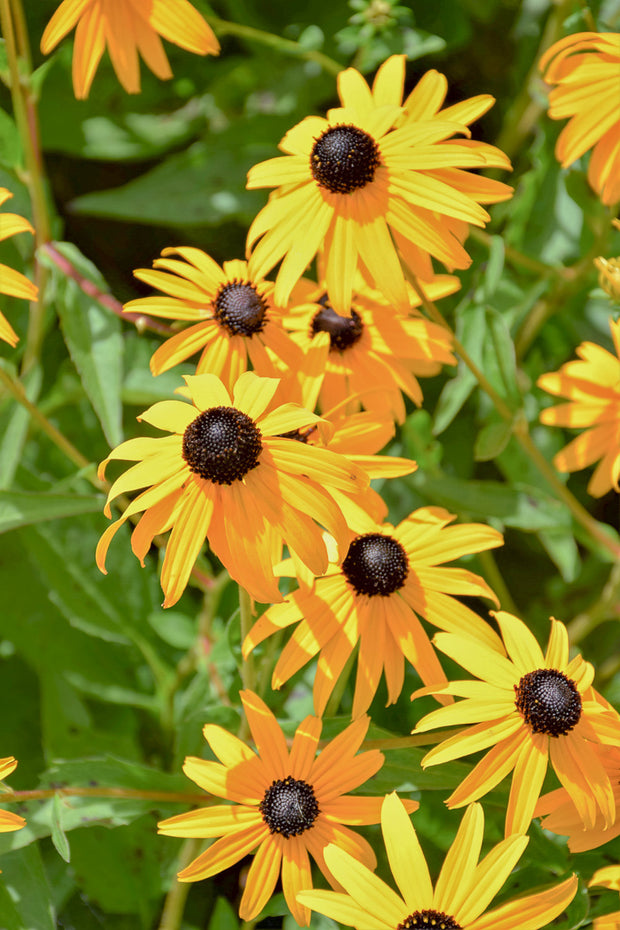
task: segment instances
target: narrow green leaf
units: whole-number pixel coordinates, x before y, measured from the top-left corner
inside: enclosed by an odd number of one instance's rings
[[[69,842],[63,829],[61,820],[63,812],[63,806],[59,795],[55,795],[52,804],[51,838],[54,846],[61,857],[65,862],[69,863],[71,858]]]
[[[484,355],[485,363],[484,370],[488,377],[493,381],[493,369],[498,371],[501,392],[513,406],[519,406],[521,398],[517,382],[516,356],[510,332],[504,316],[493,309],[487,307],[485,313],[485,350]]]
[[[59,315],[64,336],[73,362],[80,376],[85,391],[98,417],[105,435],[110,445],[118,445],[122,440],[122,405],[121,400],[123,344],[119,319],[80,288],[76,281],[64,275],[43,249],[39,256],[42,263],[51,270],[55,305]],[[94,265],[83,256],[72,243],[55,243],[54,247],[64,256],[79,273],[104,293],[108,291],[107,285]]]
[[[57,494],[0,490],[0,534],[16,528],[60,518],[101,511],[104,503],[104,497],[97,495],[65,495]]]
[[[13,169],[21,165],[22,159],[22,147],[20,137],[16,126],[13,120],[4,110],[0,109],[0,164],[8,168]]]
[[[501,280],[504,268],[505,254],[505,245],[502,237],[495,235],[491,237],[488,262],[487,263],[483,281],[483,292],[486,300],[490,300],[495,293]]]

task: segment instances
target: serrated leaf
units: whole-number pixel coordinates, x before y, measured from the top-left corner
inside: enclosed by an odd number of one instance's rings
[[[0,490],[0,534],[16,528],[60,518],[101,511],[105,500],[101,495],[68,495]]]
[[[55,303],[60,319],[64,337],[73,362],[80,376],[85,391],[94,408],[108,442],[114,447],[122,441],[122,405],[121,400],[123,344],[120,319],[82,290],[76,281],[64,275],[45,250],[41,248],[38,259],[51,271]],[[54,248],[63,255],[79,273],[104,293],[108,291],[107,285],[95,266],[70,243],[54,243]]]
[[[52,806],[51,835],[52,843],[61,857],[65,862],[69,863],[71,859],[70,846],[62,825],[63,806],[59,795],[55,795],[53,799]]]
[[[510,440],[512,433],[512,423],[502,422],[487,423],[477,435],[474,448],[474,457],[476,461],[488,461],[493,459],[502,452]]]

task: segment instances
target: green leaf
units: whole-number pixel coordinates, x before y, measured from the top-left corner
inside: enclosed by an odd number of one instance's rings
[[[4,110],[0,109],[0,164],[8,168],[13,169],[21,165],[22,159],[22,147],[20,137],[16,126],[13,120]]]
[[[494,383],[513,406],[519,406],[521,398],[517,383],[516,356],[513,342],[504,316],[491,308],[485,308],[485,346],[483,370],[487,377]],[[496,371],[498,376],[493,378]]]
[[[502,452],[510,440],[512,433],[512,424],[504,421],[499,422],[493,422],[486,424],[478,434],[474,448],[474,456],[476,461],[488,461],[493,459]]]
[[[209,930],[239,930],[239,921],[230,903],[224,898],[218,896],[209,924]]]
[[[65,862],[69,863],[71,859],[69,842],[63,829],[62,822],[63,806],[59,795],[55,795],[53,799],[52,806],[51,838],[54,846],[61,857]]]
[[[126,221],[177,227],[201,225],[216,226],[227,220],[235,219],[248,225],[265,201],[265,192],[244,190],[246,172],[254,163],[274,154],[278,136],[274,136],[272,146],[257,144],[253,135],[254,120],[247,120],[221,133],[210,136],[207,142],[197,142],[185,151],[171,155],[164,162],[145,174],[119,188],[95,192],[79,197],[71,203],[71,209],[77,213]]]
[[[463,362],[459,362],[456,375],[446,383],[441,393],[435,412],[433,433],[438,436],[447,428],[464,405],[477,384],[475,377]],[[486,324],[483,306],[471,304],[467,299],[458,306],[456,313],[457,320],[456,334],[461,343],[476,364],[481,365],[482,350],[485,340],[485,332]]]
[[[11,485],[20,462],[31,419],[29,411],[21,404],[14,403],[12,398],[0,415],[0,433],[2,437],[2,454],[0,458],[0,489],[8,489]],[[36,402],[40,392],[43,372],[40,365],[34,365],[21,381],[27,397],[32,403]]]
[[[560,572],[564,581],[571,582],[575,580],[580,568],[580,560],[578,548],[574,536],[564,529],[539,530],[538,537],[550,557]]]
[[[500,520],[504,525],[531,532],[562,527],[569,531],[571,526],[571,516],[563,504],[536,488],[528,485],[515,485],[511,487],[499,482],[474,480],[469,481],[447,477],[432,478],[417,472],[412,479],[434,504],[446,507],[458,513],[465,511],[471,518],[486,521],[491,517]]]
[[[40,853],[37,847],[31,846],[2,856],[2,877],[0,881],[0,915],[2,930],[54,930],[57,926],[49,888]]]
[[[500,284],[504,268],[505,254],[505,245],[502,237],[496,235],[491,237],[489,249],[489,256],[484,275],[483,282],[483,291],[484,297],[487,301],[491,300]]]
[[[60,518],[95,512],[101,512],[105,499],[98,495],[68,495],[0,490],[0,534],[15,528]]]
[[[65,276],[43,248],[39,254],[40,261],[51,270],[55,303],[69,352],[110,445],[118,445],[122,440],[122,409],[121,398],[123,345],[120,320],[94,298],[84,292],[75,280]],[[70,243],[54,243],[54,248],[63,255],[79,273],[104,293],[108,291],[107,285],[95,266]]]

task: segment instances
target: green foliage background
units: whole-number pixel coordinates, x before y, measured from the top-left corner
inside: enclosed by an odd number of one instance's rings
[[[143,94],[127,96],[104,59],[87,103],[74,100],[70,84],[71,40],[45,62],[36,49],[58,0],[38,0],[25,10],[35,59],[43,149],[55,211],[53,237],[79,274],[122,302],[147,292],[131,275],[169,245],[198,245],[219,261],[242,256],[247,228],[266,196],[243,188],[248,167],[273,155],[284,132],[309,113],[322,112],[335,102],[335,78],[316,62],[317,51],[369,74],[392,52],[409,55],[407,89],[431,66],[448,75],[450,102],[481,93],[493,93],[498,102],[475,130],[477,137],[499,145],[513,158],[515,197],[493,208],[490,234],[469,239],[473,263],[459,294],[442,303],[466,348],[548,460],[567,440],[562,431],[537,425],[538,412],[551,400],[534,386],[539,373],[557,369],[585,338],[609,347],[610,301],[598,287],[592,257],[620,254],[620,233],[611,233],[610,216],[587,186],[583,162],[563,172],[552,154],[560,126],[546,118],[546,93],[536,69],[541,47],[571,31],[618,28],[619,4],[504,0],[444,0],[391,5],[388,23],[372,26],[364,0],[256,3],[249,0],[193,1],[214,24],[222,45],[222,57],[203,59],[168,46],[175,78],[164,84],[142,68]],[[155,821],[187,809],[196,790],[180,772],[185,754],[204,754],[203,723],[239,727],[240,633],[236,590],[205,556],[201,568],[215,580],[206,599],[190,588],[173,610],[162,611],[156,549],[142,571],[123,531],[111,548],[106,578],[94,566],[94,548],[105,525],[102,495],[93,489],[94,464],[77,469],[8,392],[0,393],[0,661],[3,702],[0,754],[19,758],[11,788],[123,788],[154,793],[150,798],[70,796],[12,805],[29,820],[27,829],[0,837],[0,927],[4,930],[133,930],[160,927],[162,908],[178,865],[181,841],[156,836]],[[501,596],[503,608],[516,610],[544,642],[550,614],[570,623],[574,641],[597,669],[598,688],[614,703],[620,702],[619,570],[543,479],[463,363],[424,383],[425,409],[413,410],[389,451],[418,459],[418,473],[382,486],[394,522],[426,503],[443,505],[466,520],[487,521],[505,532],[505,548],[467,566],[482,573]],[[181,379],[178,370],[153,379],[147,363],[160,338],[120,320],[42,254],[49,271],[44,352],[25,380],[27,396],[91,464],[103,459],[112,445],[137,433],[136,415],[153,401],[169,396]],[[421,773],[421,750],[387,750],[385,765],[364,793],[398,790],[423,800],[414,822],[436,869],[462,815],[444,810],[443,799],[468,768],[463,762]],[[578,857],[534,823],[527,853],[498,900],[578,871],[586,882],[596,867],[619,860],[619,842]],[[193,886],[175,928],[233,930],[242,867]],[[16,194],[8,209],[31,216],[20,138],[13,120],[5,55],[0,55],[0,184]],[[432,701],[408,702],[418,680],[410,668],[400,702],[387,710],[383,688],[373,704],[371,738],[407,735]],[[268,658],[258,660],[262,692],[290,732],[311,708],[311,670],[305,669],[283,692],[270,693]],[[587,471],[570,477],[571,490],[617,541],[618,496],[587,497]],[[594,914],[618,905],[611,892],[590,898],[582,888],[557,930],[588,926]],[[0,348],[4,371],[17,371],[30,312],[24,302],[2,297],[2,309],[22,338],[18,349]],[[488,843],[500,838],[507,792],[503,786],[485,800]],[[0,262],[27,269],[32,245],[21,238],[0,244]],[[295,927],[279,894],[258,927]],[[276,36],[275,42],[232,34],[212,16]],[[343,693],[339,719],[325,723],[327,735],[344,727],[351,704],[351,687]],[[315,915],[312,926],[325,930],[335,924]],[[165,800],[170,791],[188,794],[184,801]]]

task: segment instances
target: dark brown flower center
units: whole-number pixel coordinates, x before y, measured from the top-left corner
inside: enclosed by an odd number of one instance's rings
[[[221,287],[214,301],[215,317],[219,324],[228,331],[230,335],[250,336],[263,330],[266,322],[267,303],[252,284],[236,282],[226,283]]]
[[[323,309],[317,312],[311,322],[311,337],[320,332],[328,332],[330,339],[330,351],[344,351],[357,343],[362,336],[363,324],[359,315],[355,310],[351,309],[351,316],[340,316],[327,302],[327,297],[322,297],[319,303],[323,304]]]
[[[426,910],[417,911],[405,918],[405,920],[398,925],[397,930],[431,930],[432,927],[435,930],[461,930],[461,926],[449,915],[439,911],[424,909]]]
[[[581,697],[575,683],[561,672],[554,669],[540,669],[528,673],[521,678],[518,685],[514,685],[516,697],[515,704],[533,733],[544,733],[554,737],[568,734],[578,723],[581,715],[582,705]]]
[[[333,193],[349,194],[373,181],[376,169],[380,164],[380,152],[377,144],[371,135],[353,125],[338,125],[328,129],[315,141],[310,158],[310,164],[312,175],[319,185]]]
[[[342,564],[342,572],[357,594],[388,596],[402,587],[408,574],[408,560],[404,549],[400,543],[391,536],[380,534],[367,534],[356,537],[351,543],[347,555]]]
[[[235,408],[221,406],[208,409],[199,415],[186,429],[183,437],[182,454],[190,470],[206,480],[228,485],[242,478],[251,470],[257,466],[262,447],[260,431],[251,418]]]
[[[302,780],[297,780],[288,775],[285,779],[274,780],[258,806],[265,822],[269,828],[271,834],[277,833],[287,838],[300,835],[312,826],[319,813],[319,809],[312,786]]]

